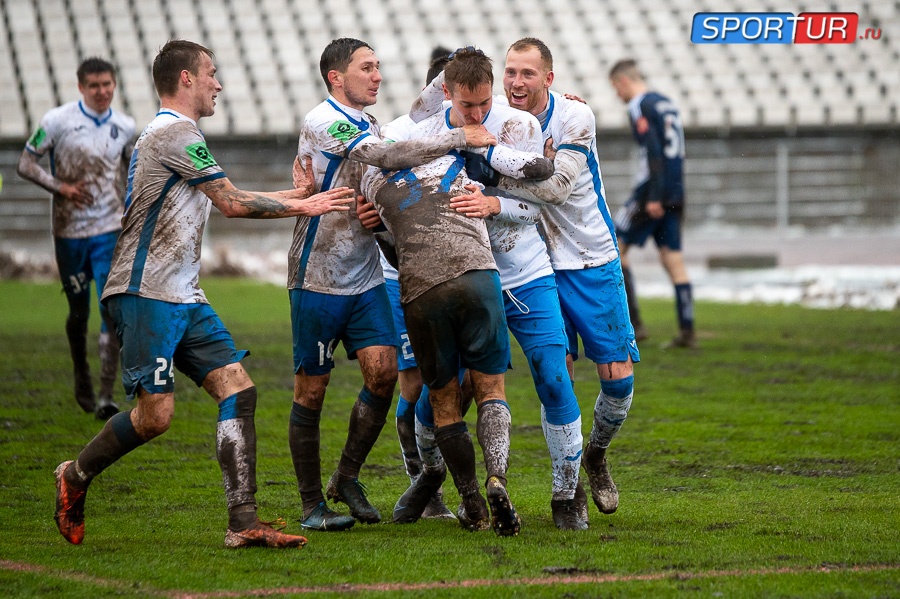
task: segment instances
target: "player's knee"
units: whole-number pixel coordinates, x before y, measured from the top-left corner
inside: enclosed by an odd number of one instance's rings
[[[376,369],[370,371],[369,376],[365,377],[365,386],[373,393],[379,396],[392,396],[398,379],[398,375],[395,364],[393,368],[388,365],[381,365]]]

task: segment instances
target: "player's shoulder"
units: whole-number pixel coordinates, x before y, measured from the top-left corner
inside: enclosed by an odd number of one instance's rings
[[[579,119],[589,121],[594,121],[595,117],[593,111],[589,105],[580,101],[567,98],[562,94],[551,90],[551,94],[554,104],[554,116],[563,117],[569,119]]]
[[[80,114],[81,110],[78,101],[72,101],[53,108],[47,111],[41,120],[46,124],[56,124],[70,122],[72,117]]]

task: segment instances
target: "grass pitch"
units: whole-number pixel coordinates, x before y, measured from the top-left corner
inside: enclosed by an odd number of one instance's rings
[[[176,383],[176,416],[170,432],[120,460],[94,481],[88,494],[84,545],[67,545],[54,526],[54,467],[65,459],[72,459],[102,424],[78,410],[71,393],[71,366],[64,333],[66,302],[57,285],[0,282],[0,424],[0,592],[7,597],[239,597],[248,596],[593,597],[900,597],[900,481],[898,455],[900,444],[900,319],[898,313],[701,303],[697,308],[701,347],[697,352],[659,350],[675,327],[671,302],[645,301],[644,310],[653,338],[642,344],[633,410],[608,455],[622,497],[618,513],[605,517],[591,505],[591,529],[580,533],[556,531],[549,511],[549,461],[540,428],[539,407],[524,359],[516,350],[506,388],[514,415],[509,490],[525,525],[517,538],[465,532],[453,522],[424,521],[413,525],[360,525],[344,533],[306,533],[310,544],[304,550],[225,550],[226,513],[220,473],[214,455],[216,409],[213,401],[180,374]],[[287,428],[293,389],[288,296],[283,288],[241,280],[204,280],[210,300],[241,347],[253,352],[244,363],[258,387],[258,498],[262,518],[285,517],[289,531],[299,532],[300,504],[288,449]],[[346,417],[362,382],[356,365],[339,352],[322,419],[323,477],[334,471],[346,434]],[[386,519],[407,482],[391,418],[361,474],[372,500]],[[578,361],[576,387],[587,435],[598,384],[592,364]],[[444,485],[451,508],[457,501],[450,480]],[[91,324],[93,348],[99,320],[95,313]]]

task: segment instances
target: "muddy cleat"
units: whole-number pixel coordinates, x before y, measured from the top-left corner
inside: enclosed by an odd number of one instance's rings
[[[224,543],[226,548],[260,547],[283,548],[303,547],[307,543],[307,539],[302,536],[288,534],[281,532],[285,525],[284,521],[280,519],[273,522],[258,521],[249,528],[239,531],[227,530]]]
[[[580,510],[576,499],[551,500],[551,509],[555,525],[560,530],[588,530],[588,522],[581,517]]]
[[[514,536],[519,533],[521,526],[521,520],[511,502],[506,489],[502,482],[495,476],[491,476],[486,483],[487,499],[491,512],[491,524],[494,531],[498,536]]]
[[[436,473],[422,472],[398,500],[393,510],[392,521],[396,523],[414,523],[422,516],[425,510],[440,488],[446,475],[446,470]]]
[[[596,448],[589,443],[584,450],[582,464],[587,473],[594,502],[600,511],[606,514],[612,514],[617,510],[619,498],[618,490],[608,470],[605,449]]]
[[[85,371],[76,369],[74,375],[74,393],[76,401],[83,411],[87,413],[93,413],[95,409],[95,396],[91,380],[89,371]]]
[[[574,497],[575,505],[579,518],[584,521],[586,525],[589,523],[589,516],[587,496],[581,481],[580,479],[577,483]]]
[[[79,490],[71,488],[64,478],[64,472],[73,461],[62,462],[55,470],[56,486],[56,511],[54,517],[60,532],[67,541],[73,544],[81,544],[84,537],[84,506],[87,488]]]
[[[94,410],[95,417],[99,420],[105,421],[114,415],[119,412],[119,406],[109,397],[104,397],[100,396],[97,401]]]
[[[432,496],[422,515],[422,518],[427,519],[456,519],[456,517],[450,509],[444,503],[442,490],[439,488],[437,492]]]
[[[490,516],[488,510],[487,503],[480,493],[477,492],[463,497],[461,502],[457,511],[457,518],[461,526],[470,531],[480,531],[490,529]]]
[[[339,474],[335,472],[326,487],[326,497],[332,501],[345,503],[348,507],[352,516],[362,523],[373,524],[381,521],[380,512],[366,499],[367,491],[365,487],[357,478],[341,480]]]
[[[697,349],[697,343],[695,334],[693,330],[683,330],[668,343],[662,346],[662,349]]]
[[[340,514],[328,508],[325,502],[320,502],[313,510],[300,521],[301,527],[305,529],[324,531],[339,531],[346,530],[354,526],[356,520],[352,516]]]

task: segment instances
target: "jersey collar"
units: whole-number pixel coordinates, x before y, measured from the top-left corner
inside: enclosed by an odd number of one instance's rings
[[[78,103],[79,108],[83,114],[94,122],[97,127],[100,127],[110,119],[112,115],[112,110],[110,107],[104,115],[100,115],[84,105],[83,101],[79,100]]]
[[[368,130],[370,123],[365,117],[363,112],[344,105],[342,104],[332,97],[328,97],[327,101],[334,109],[340,112],[352,123],[359,129],[362,131]],[[357,117],[352,116],[347,111],[352,111],[360,113]]]

